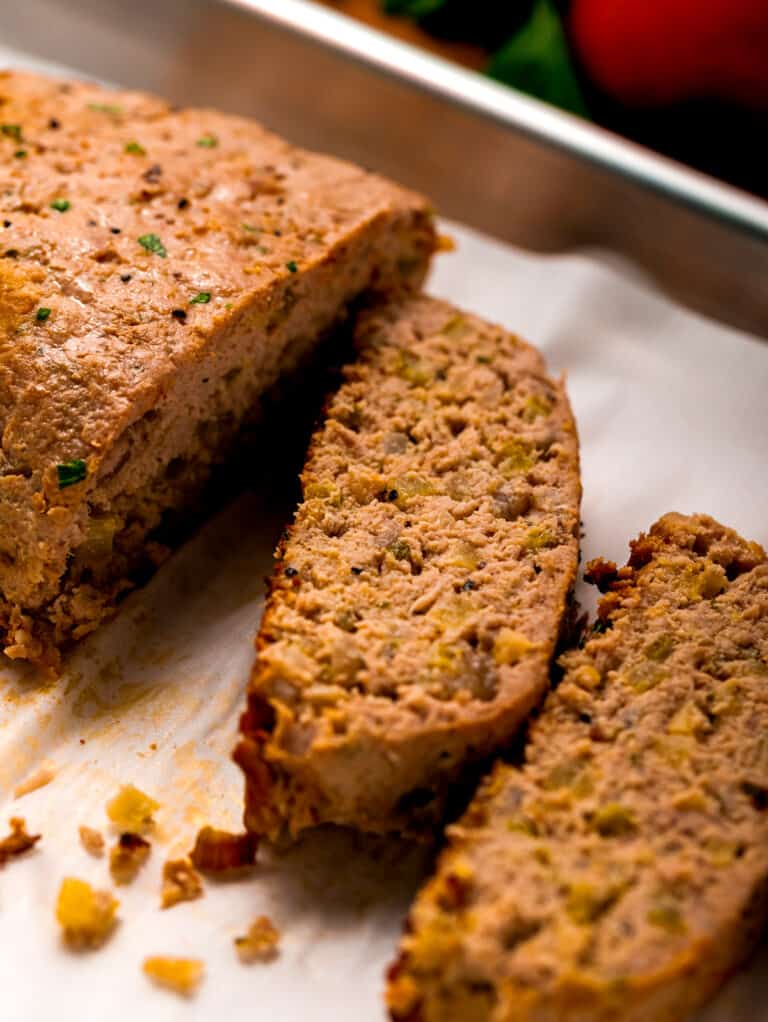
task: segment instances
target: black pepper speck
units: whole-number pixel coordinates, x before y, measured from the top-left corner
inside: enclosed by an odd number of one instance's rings
[[[148,183],[156,183],[162,174],[162,167],[158,164],[154,164],[147,169],[142,176]]]

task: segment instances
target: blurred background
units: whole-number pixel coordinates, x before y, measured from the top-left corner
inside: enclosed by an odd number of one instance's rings
[[[768,0],[323,0],[329,6],[478,71],[761,196],[768,195]]]

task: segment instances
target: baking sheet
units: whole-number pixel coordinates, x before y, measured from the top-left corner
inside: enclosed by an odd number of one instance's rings
[[[0,668],[0,821],[19,813],[44,837],[36,851],[0,870],[0,1017],[15,1021],[191,1020],[339,1022],[382,1019],[382,974],[392,952],[409,899],[429,865],[423,850],[331,830],[311,835],[286,854],[265,856],[250,880],[209,883],[203,900],[159,911],[160,869],[165,858],[186,852],[202,823],[237,829],[242,798],[239,773],[229,760],[273,545],[289,507],[287,493],[267,475],[257,487],[224,510],[166,564],[148,587],[127,599],[118,618],[78,647],[59,682],[42,686],[33,676],[7,665]],[[458,242],[457,252],[440,257],[428,289],[513,328],[541,346],[554,372],[566,372],[583,446],[585,555],[624,559],[627,539],[667,510],[707,511],[751,537],[768,544],[768,479],[765,454],[768,435],[768,345],[700,318],[664,300],[637,272],[601,253],[543,257],[522,253],[454,225],[445,226]],[[52,911],[61,877],[72,874],[108,887],[107,861],[89,858],[78,843],[78,824],[105,828],[104,804],[122,783],[133,782],[162,802],[151,860],[132,887],[119,889],[121,925],[101,951],[76,955],[61,948]],[[756,1022],[768,1017],[767,955],[763,950],[703,1017],[708,1022]],[[139,970],[148,953],[203,957],[208,975],[198,995],[188,1003],[149,985]],[[231,940],[265,911],[284,933],[281,957],[274,964],[245,967],[236,959]],[[11,793],[46,760],[57,769],[52,783],[17,800]]]

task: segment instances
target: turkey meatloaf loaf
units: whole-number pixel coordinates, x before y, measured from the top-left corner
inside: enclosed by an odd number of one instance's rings
[[[412,297],[365,314],[356,331],[360,357],[327,407],[327,418],[313,441],[303,475],[303,500],[278,554],[236,755],[246,774],[246,826],[271,837],[327,821],[376,832],[425,829],[440,815],[447,792],[466,762],[484,757],[507,741],[547,689],[550,660],[564,620],[577,566],[580,492],[577,434],[563,383],[550,380],[540,353],[507,331],[428,297]]]
[[[88,632],[109,613],[137,567],[154,553],[147,539],[167,509],[183,507],[268,386],[295,366],[360,293],[421,282],[435,241],[429,210],[421,198],[344,162],[298,150],[250,121],[204,109],[176,110],[151,96],[5,71],[0,76],[2,247],[0,251],[0,625],[6,655],[55,666],[59,645]]]
[[[635,542],[627,568],[605,563],[592,564],[592,576],[610,589],[600,603],[598,623],[583,647],[563,655],[564,678],[532,726],[523,766],[498,765],[460,823],[449,830],[449,845],[411,913],[399,961],[392,969],[387,998],[393,1019],[406,1022],[680,1022],[705,1001],[751,947],[765,917],[768,850],[768,561],[763,550],[707,517],[668,514]]]

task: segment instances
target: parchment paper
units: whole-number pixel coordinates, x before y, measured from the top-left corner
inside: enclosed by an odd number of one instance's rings
[[[382,974],[394,948],[407,905],[430,863],[424,850],[336,831],[313,833],[288,853],[265,855],[250,880],[209,883],[203,900],[159,911],[160,870],[165,858],[187,852],[200,824],[238,829],[242,788],[238,769],[229,761],[273,546],[291,506],[288,492],[267,477],[209,523],[163,567],[149,586],[128,598],[116,620],[79,645],[58,683],[46,684],[6,663],[0,666],[0,833],[9,815],[20,814],[44,837],[34,852],[0,870],[0,1019],[12,1022],[160,1022],[208,1020],[290,1022],[382,1022]],[[623,561],[629,539],[667,510],[707,511],[763,544],[768,543],[768,345],[685,311],[664,298],[635,271],[598,253],[543,258],[515,250],[453,225],[444,226],[459,242],[456,253],[440,256],[428,290],[513,328],[541,347],[554,373],[566,372],[582,443],[584,498],[584,560],[599,554]],[[94,860],[80,846],[76,828],[82,823],[107,831],[103,805],[122,783],[133,782],[162,802],[151,860],[132,886],[119,889],[121,925],[101,951],[77,955],[62,949],[53,914],[60,878],[69,874],[109,887],[106,859]],[[757,1022],[768,1017],[767,954],[762,950],[702,1018],[709,1022]],[[198,995],[188,1002],[150,986],[139,969],[148,953],[203,957],[208,975]],[[235,957],[231,941],[261,912],[268,913],[284,934],[281,955],[274,964],[245,967]],[[15,800],[12,792],[47,760],[57,769],[49,785]]]

